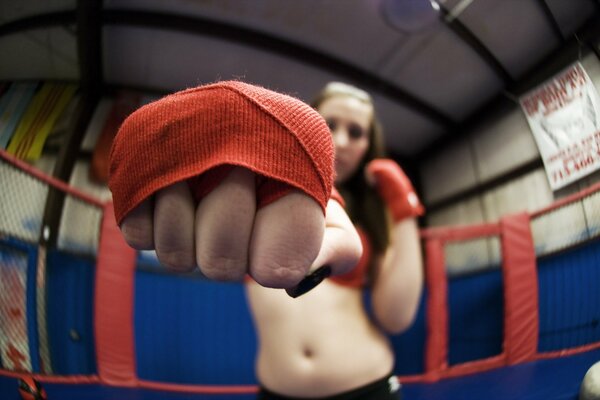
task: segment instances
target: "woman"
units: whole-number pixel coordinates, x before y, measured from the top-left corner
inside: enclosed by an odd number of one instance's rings
[[[315,110],[296,99],[239,81],[220,82],[179,92],[138,109],[122,124],[111,151],[110,187],[113,194],[116,219],[126,241],[135,249],[154,249],[163,265],[181,272],[199,267],[207,278],[223,281],[241,281],[245,275],[254,279],[246,288],[261,341],[256,373],[264,387],[262,398],[275,398],[271,391],[287,396],[314,398],[343,394],[344,398],[395,398],[398,384],[392,378],[393,353],[384,332],[400,332],[412,323],[422,287],[421,257],[415,216],[423,212],[411,185],[395,162],[380,159],[378,130],[371,99],[366,93],[342,84],[329,85],[315,106],[329,124],[329,128]],[[375,321],[370,321],[362,305],[363,271],[369,271]],[[362,241],[347,214],[331,191],[334,171],[353,223],[362,231]],[[309,287],[330,272],[332,277],[298,298]],[[382,199],[395,222],[388,229]]]
[[[247,295],[259,336],[259,350],[257,362],[257,376],[262,386],[258,399],[314,398],[357,399],[400,399],[399,385],[393,375],[394,353],[386,334],[402,332],[410,326],[416,313],[422,288],[422,259],[416,217],[424,212],[408,179],[394,161],[382,159],[381,133],[377,122],[371,97],[364,91],[343,83],[331,83],[326,86],[313,105],[326,121],[331,131],[335,147],[336,185],[345,201],[347,212],[360,233],[363,246],[363,255],[358,265],[348,274],[327,279],[307,294],[295,299],[289,297],[284,291],[269,289],[252,282],[247,283]],[[371,290],[374,320],[369,318],[363,304],[363,291],[368,284]]]

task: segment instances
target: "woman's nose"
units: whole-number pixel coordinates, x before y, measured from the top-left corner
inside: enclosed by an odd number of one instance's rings
[[[349,139],[347,133],[342,130],[343,129],[337,129],[339,130],[335,132],[333,136],[334,144],[336,147],[344,147],[348,145]]]

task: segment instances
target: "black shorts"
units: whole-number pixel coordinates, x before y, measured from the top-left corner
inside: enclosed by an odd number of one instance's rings
[[[335,395],[319,398],[307,398],[283,396],[269,391],[261,387],[256,400],[372,400],[401,400],[401,393],[400,389],[401,385],[395,375],[389,375],[382,379],[350,391]]]

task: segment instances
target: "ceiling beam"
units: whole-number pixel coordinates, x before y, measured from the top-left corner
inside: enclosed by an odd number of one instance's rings
[[[30,16],[0,24],[0,37],[25,31],[37,29],[68,25],[75,25],[77,18],[77,12],[73,10],[66,11],[54,12],[38,15]]]
[[[279,54],[285,57],[326,70],[361,84],[365,89],[378,92],[386,96],[447,129],[452,129],[456,124],[450,117],[431,105],[368,70],[364,69],[319,50],[257,30],[229,23],[196,16],[192,17],[188,16],[157,12],[110,9],[103,12],[103,20],[105,24],[144,27],[154,29],[165,29],[212,37]]]
[[[505,86],[513,84],[515,80],[493,53],[473,32],[440,3],[440,18],[446,25],[451,30],[466,44],[478,55],[503,82]]]
[[[589,18],[583,26],[560,46],[527,71],[520,79],[470,114],[468,118],[460,124],[458,129],[441,138],[416,155],[415,159],[426,159],[443,151],[449,146],[467,137],[482,120],[489,119],[491,113],[498,112],[504,112],[515,107],[520,107],[515,102],[519,97],[551,77],[579,58],[581,49],[588,53],[592,50],[588,48],[583,49],[580,40],[585,43],[596,42],[600,37],[600,26],[597,22],[600,15],[599,11]]]
[[[144,27],[152,29],[164,29],[217,38],[279,54],[285,57],[326,70],[355,82],[370,91],[375,91],[386,96],[448,130],[456,128],[456,121],[438,109],[370,71],[338,58],[300,43],[290,41],[262,31],[197,16],[190,16],[158,12],[135,10],[105,9],[100,12],[102,25],[119,25]],[[63,11],[27,17],[0,25],[0,36],[32,29],[46,28],[59,25],[75,24],[78,18],[76,11]]]
[[[563,45],[533,67],[517,82],[513,86],[508,88],[508,92],[513,94],[508,98],[506,93],[500,94],[477,110],[467,119],[459,130],[436,142],[416,156],[415,159],[420,159],[422,163],[446,150],[451,145],[467,138],[472,134],[474,128],[484,120],[496,117],[500,118],[520,106],[515,103],[521,95],[526,93],[542,83],[578,59],[581,54],[582,46],[580,39],[587,43],[597,43],[600,38],[600,26],[597,22],[600,15],[598,11],[571,37],[565,41]],[[538,158],[524,165],[518,166],[513,170],[477,186],[427,205],[429,209],[436,210],[463,201],[467,198],[484,193],[518,177],[530,172],[543,166],[542,159]],[[593,50],[586,48],[584,54],[588,54]]]
[[[79,64],[81,88],[87,95],[99,96],[102,90],[103,84],[102,41],[102,22],[101,17],[103,0],[77,0],[78,4],[77,13],[77,48],[79,59]]]
[[[78,0],[75,16],[77,39],[77,49],[79,61],[79,73],[80,77],[79,98],[57,157],[52,176],[68,183],[79,154],[82,141],[87,128],[100,99],[103,88],[101,32],[102,28],[101,17],[102,0]],[[46,201],[42,224],[44,234],[41,235],[40,240],[43,245],[55,246],[58,239],[60,223],[65,200],[65,192],[50,187]]]
[[[552,29],[553,33],[557,39],[560,43],[564,43],[566,39],[559,24],[554,15],[551,9],[545,0],[537,0],[548,21]]]

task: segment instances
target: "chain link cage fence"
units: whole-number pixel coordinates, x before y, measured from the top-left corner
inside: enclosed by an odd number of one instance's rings
[[[538,349],[539,353],[554,352],[590,345],[600,340],[600,264],[600,187],[594,186],[551,207],[532,214],[531,227],[537,259],[537,268],[539,299],[539,338]]]
[[[0,157],[0,181],[4,185],[0,195],[0,367],[6,370],[65,375],[76,374],[90,374],[95,372],[93,333],[93,289],[94,269],[102,216],[102,204],[75,192],[30,168],[26,164],[7,157]],[[48,226],[44,226],[44,215],[48,197],[52,189],[64,197],[56,244],[48,246],[46,240],[50,234]]]
[[[600,341],[600,248],[598,240],[600,236],[600,186],[595,186],[560,201],[545,209],[530,214],[530,228],[535,251],[536,262],[539,327],[538,353],[561,351],[589,345]],[[504,303],[502,266],[503,260],[501,235],[480,234],[457,239],[451,235],[444,240],[444,259],[448,285],[449,341],[449,364],[453,365],[494,356],[502,352]]]
[[[501,265],[502,260],[500,235],[484,235],[446,241],[444,247],[444,257],[448,282],[448,362],[451,366],[494,356],[502,353],[503,307],[503,298]]]
[[[555,207],[532,214],[531,226],[537,257],[549,256],[598,238],[600,234],[600,190],[590,190],[579,196],[571,198]]]

